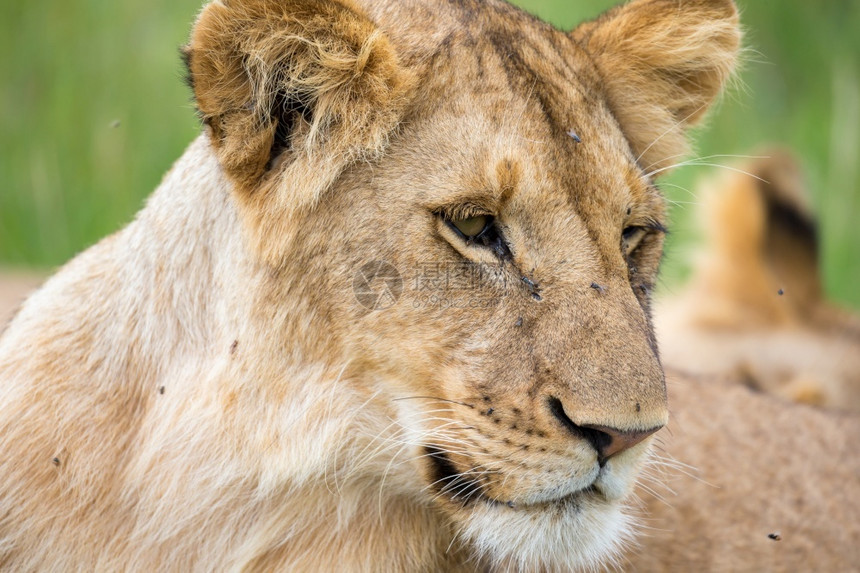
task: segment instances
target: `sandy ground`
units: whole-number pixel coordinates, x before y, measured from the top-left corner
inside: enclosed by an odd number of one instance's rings
[[[45,278],[43,274],[21,271],[0,270],[0,331],[2,331],[25,298],[43,282]]]

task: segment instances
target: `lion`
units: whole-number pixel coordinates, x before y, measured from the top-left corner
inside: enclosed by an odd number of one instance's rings
[[[860,414],[860,318],[826,301],[819,272],[817,223],[810,205],[809,194],[798,162],[788,151],[769,148],[713,183],[699,212],[707,235],[706,253],[697,259],[692,280],[681,294],[659,302],[655,320],[664,364],[692,375],[721,376],[798,402]]]
[[[735,67],[740,41],[737,9],[731,0],[633,0],[566,34],[498,0],[215,0],[201,11],[185,50],[189,79],[204,127],[131,224],[70,261],[24,304],[0,340],[0,568],[16,570],[288,570],[292,571],[581,570],[610,565],[636,533],[630,496],[657,433],[669,420],[665,382],[650,316],[650,300],[665,235],[665,206],[653,177],[687,150],[686,131],[701,120]]]
[[[638,487],[642,534],[625,556],[623,571],[723,571],[742,572],[855,571],[860,560],[860,450],[857,443],[860,427],[859,416],[786,401],[783,397],[757,391],[728,377],[724,381],[707,376],[695,376],[665,367],[672,415],[668,427],[658,435],[659,442]]]
[[[699,212],[708,238],[706,254],[698,258],[692,280],[680,295],[657,302],[655,321],[671,400],[672,417],[637,491],[647,532],[626,556],[625,571],[853,571],[860,560],[859,488],[860,457],[855,438],[860,431],[857,409],[858,325],[856,317],[828,303],[823,296],[817,261],[817,227],[799,165],[785,150],[769,149],[725,174],[706,192]]]

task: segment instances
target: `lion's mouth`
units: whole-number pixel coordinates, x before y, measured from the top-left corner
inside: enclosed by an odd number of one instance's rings
[[[431,486],[437,493],[464,507],[478,500],[492,500],[485,493],[480,482],[472,478],[468,474],[458,471],[446,453],[437,447],[428,445],[425,450],[432,469],[431,476]]]
[[[446,453],[442,450],[434,446],[425,446],[426,455],[431,464],[432,471],[431,475],[432,481],[431,486],[440,497],[444,497],[463,507],[479,502],[513,509],[536,508],[564,508],[572,506],[579,506],[583,500],[595,498],[599,499],[605,497],[597,486],[596,481],[585,487],[556,497],[539,501],[525,503],[499,499],[488,494],[482,484],[465,472],[459,472]]]
[[[540,510],[549,509],[558,510],[573,509],[578,510],[584,501],[596,499],[603,499],[603,495],[593,482],[591,485],[557,497],[535,502],[527,503],[501,502],[494,500],[489,500],[494,503],[501,504],[513,509],[523,509]]]

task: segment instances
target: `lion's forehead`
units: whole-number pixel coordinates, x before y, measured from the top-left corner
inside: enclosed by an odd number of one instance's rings
[[[427,173],[427,162],[444,164],[443,173],[427,174],[426,188],[415,190],[435,199],[442,195],[454,198],[515,180],[517,195],[535,206],[548,203],[588,220],[608,211],[617,212],[652,195],[627,141],[606,102],[603,81],[590,56],[570,36],[504,2],[461,0],[441,3],[413,0],[392,4],[375,0],[357,1],[393,40],[406,64],[423,70],[419,96],[411,113],[405,118],[403,131],[415,134],[406,144],[410,163]],[[518,176],[505,178],[504,171],[512,171]]]
[[[393,3],[370,0],[358,0],[397,48],[401,64],[422,71],[425,82],[439,89],[436,96],[463,93],[470,97],[479,97],[495,92],[511,93],[536,102],[544,111],[547,120],[562,132],[570,128],[565,112],[575,107],[584,115],[592,115],[596,106],[603,106],[602,81],[589,55],[567,34],[504,2],[460,0],[440,3],[415,0]],[[492,101],[481,101],[482,106],[492,108]]]
[[[552,27],[502,0],[454,0],[443,2],[436,0],[400,0],[396,2],[385,0],[351,0],[381,28],[396,46],[403,62],[408,65],[419,65],[458,35],[465,34],[472,38],[479,38],[503,25],[509,29],[508,37],[513,39],[523,34],[553,29]]]
[[[541,112],[541,119],[555,132],[566,133],[571,130],[572,115],[579,115],[579,120],[606,113],[600,79],[588,55],[572,40],[562,33],[547,26],[519,29],[507,22],[494,24],[492,18],[477,29],[464,28],[451,33],[432,55],[430,68],[424,77],[428,90],[433,90],[448,105],[476,103],[489,114],[501,119],[510,114],[511,100],[527,101]]]
[[[587,55],[566,37],[556,38],[558,31],[547,29],[535,34],[520,34],[515,37],[494,37],[491,33],[477,38],[463,31],[442,47],[436,57],[432,73],[426,76],[414,119],[428,127],[422,137],[434,141],[433,147],[444,151],[440,155],[465,171],[483,170],[490,179],[502,163],[519,162],[524,183],[545,183],[572,195],[592,193],[597,186],[605,198],[622,196],[628,202],[627,191],[645,195],[649,185],[602,93],[599,79]]]

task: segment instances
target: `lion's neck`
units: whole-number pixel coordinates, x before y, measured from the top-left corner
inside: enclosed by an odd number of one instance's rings
[[[229,192],[204,136],[190,146],[131,225],[74,259],[27,304],[0,341],[11,348],[40,347],[37,357],[6,351],[17,362],[0,364],[0,376],[28,377],[32,382],[7,385],[50,395],[58,384],[78,389],[62,408],[42,412],[48,421],[34,425],[53,429],[49,441],[23,424],[4,438],[37,455],[47,447],[59,457],[67,487],[86,489],[93,474],[104,484],[96,503],[73,514],[57,514],[63,503],[49,493],[18,508],[21,532],[30,529],[44,539],[62,535],[75,542],[47,560],[111,565],[99,555],[121,555],[125,564],[197,563],[210,559],[214,570],[226,564],[294,564],[293,570],[370,569],[387,562],[391,569],[442,568],[452,533],[414,487],[414,447],[401,441],[390,401],[372,382],[357,381],[338,351],[299,329],[310,320],[300,302],[267,305],[267,298],[284,291],[272,287],[279,277],[248,259]],[[22,472],[7,471],[11,485],[33,481],[21,462]],[[97,422],[111,428],[111,439],[104,440],[87,425]],[[361,556],[373,556],[375,563],[349,561]]]

